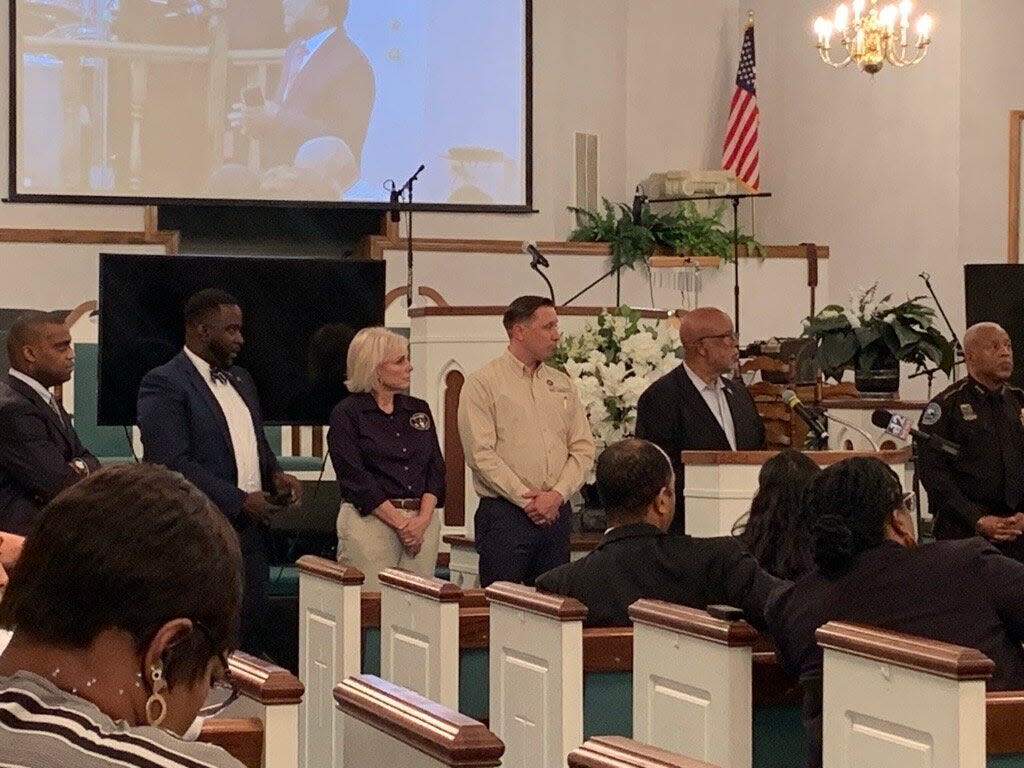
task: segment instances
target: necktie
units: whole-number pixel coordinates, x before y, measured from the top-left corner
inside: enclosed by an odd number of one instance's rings
[[[211,380],[215,383],[228,384],[230,381],[230,376],[226,370],[215,366],[211,366],[210,371]]]
[[[307,52],[307,48],[304,41],[295,41],[288,48],[285,54],[282,68],[281,83],[278,95],[281,102],[286,98],[299,71],[304,58]]]
[[[64,418],[54,396],[50,393],[49,395],[48,403],[55,414],[58,420],[63,427],[65,425]]]

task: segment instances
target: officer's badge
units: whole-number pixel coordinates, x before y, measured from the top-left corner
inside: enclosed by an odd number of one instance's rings
[[[430,429],[431,425],[430,417],[425,412],[417,412],[410,417],[410,425],[415,429],[421,431],[426,431]]]
[[[966,421],[972,421],[977,419],[977,415],[970,403],[964,403],[959,405],[962,418]]]
[[[921,417],[920,422],[923,426],[931,426],[937,423],[941,417],[942,413],[941,407],[937,402],[932,402],[928,404]]]

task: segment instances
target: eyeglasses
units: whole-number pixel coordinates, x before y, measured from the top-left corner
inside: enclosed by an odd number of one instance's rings
[[[739,342],[736,333],[731,331],[726,333],[712,335],[708,335],[700,337],[695,340],[698,342],[710,339],[724,339],[735,343]]]
[[[902,508],[913,516],[916,514],[917,504],[917,500],[916,495],[912,492],[903,493],[902,500]]]
[[[224,677],[212,683],[205,705],[199,710],[198,716],[205,718],[213,717],[223,711],[237,700],[240,696],[240,692],[232,680],[228,659],[224,650],[218,648],[210,629],[198,620],[193,620],[193,624],[203,636],[221,663]]]

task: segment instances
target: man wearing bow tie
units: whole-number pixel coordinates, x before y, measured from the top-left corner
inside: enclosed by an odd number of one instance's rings
[[[181,473],[209,496],[238,532],[246,568],[243,604],[241,648],[253,654],[265,653],[264,636],[268,602],[268,564],[265,542],[268,524],[281,506],[270,501],[266,492],[298,502],[302,487],[296,478],[282,472],[265,436],[256,388],[248,372],[232,363],[243,345],[242,311],[236,299],[225,292],[209,288],[191,296],[185,307],[185,347],[180,354],[145,375],[139,387],[137,415],[146,461],[162,464]]]
[[[49,389],[69,381],[74,367],[74,353],[69,332],[60,315],[33,310],[17,318],[8,333],[6,345],[10,366],[7,376],[0,380],[0,529],[24,535],[30,532],[43,506],[61,491],[99,467],[99,462],[80,442],[68,415]]]

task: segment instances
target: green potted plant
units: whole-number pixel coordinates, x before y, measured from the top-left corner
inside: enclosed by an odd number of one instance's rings
[[[814,339],[816,343],[814,359],[826,378],[832,378],[838,382],[847,368],[853,367],[857,389],[863,393],[893,394],[899,388],[899,366],[902,361],[913,364],[920,370],[931,365],[949,375],[954,361],[953,344],[935,327],[935,310],[923,303],[925,296],[914,296],[899,304],[891,304],[892,294],[877,299],[878,287],[876,282],[858,295],[851,310],[836,304],[828,305],[815,315],[804,320],[803,337]]]
[[[677,254],[689,254],[695,256],[716,256],[727,263],[733,260],[733,232],[721,223],[725,205],[721,204],[709,215],[702,215],[693,202],[685,202],[674,210],[663,213],[652,211],[649,203],[644,202],[635,221],[630,206],[623,203],[614,204],[602,197],[602,213],[574,207],[568,209],[577,214],[578,226],[569,235],[569,241],[607,242],[611,244],[613,263],[632,269],[638,264],[644,264],[659,246]],[[740,233],[739,244],[760,254],[760,245],[753,237]]]

